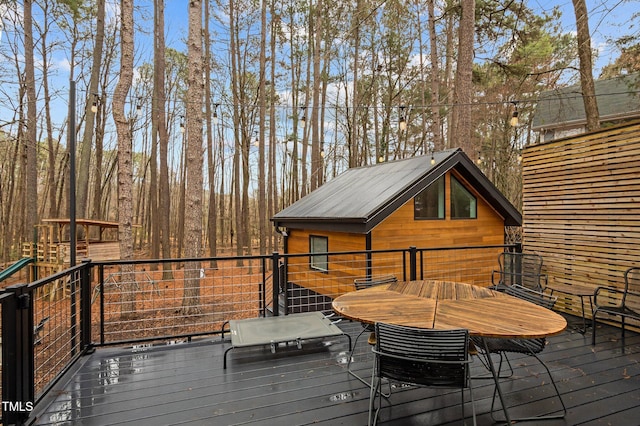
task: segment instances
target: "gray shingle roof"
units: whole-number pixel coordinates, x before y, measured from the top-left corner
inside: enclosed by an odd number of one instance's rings
[[[508,225],[521,225],[521,215],[459,148],[433,153],[434,162],[432,166],[430,155],[416,157],[357,168],[351,168],[275,215],[272,220],[276,226],[317,229],[330,229],[338,231],[363,233],[369,231],[394,211],[452,168],[456,168],[505,219]]]
[[[586,123],[582,93],[580,85],[574,85],[566,88],[544,92],[540,95],[532,125],[532,130],[549,129],[567,127],[575,127]],[[601,121],[609,121],[640,116],[640,73],[603,80],[595,81],[596,96]]]

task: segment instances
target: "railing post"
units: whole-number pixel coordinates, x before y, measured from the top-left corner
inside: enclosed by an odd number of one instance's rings
[[[33,407],[34,401],[34,373],[33,310],[31,300],[31,295],[26,284],[20,284],[5,288],[6,292],[14,294],[8,302],[3,304],[2,313],[2,417],[4,424],[23,424]]]
[[[410,264],[410,280],[413,281],[417,279],[417,249],[414,245],[409,248],[410,258],[409,260]]]
[[[273,316],[279,316],[279,300],[280,278],[281,280],[280,273],[281,271],[279,263],[280,263],[280,256],[278,252],[273,252],[272,254],[273,278],[272,290],[273,308]]]
[[[91,261],[88,259],[83,259],[80,280],[80,325],[81,329],[80,342],[80,346],[81,350],[90,350],[92,346],[91,337],[91,301],[92,297],[91,288]]]
[[[105,289],[104,282],[104,265],[100,264],[98,269],[99,273],[98,281],[97,285],[99,290],[99,309],[100,323],[99,327],[100,331],[100,344],[104,346],[105,340],[105,325],[104,302],[104,293]]]

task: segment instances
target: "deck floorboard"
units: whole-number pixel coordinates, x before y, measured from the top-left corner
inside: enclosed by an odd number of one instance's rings
[[[294,345],[280,345],[274,355],[269,347],[239,348],[228,353],[228,369],[223,370],[223,353],[231,344],[217,337],[184,344],[138,348],[101,348],[83,358],[37,406],[29,421],[36,425],[116,425],[120,424],[167,425],[366,425],[369,393],[366,386],[349,375],[346,370],[348,343],[343,336],[304,342],[301,351]],[[565,419],[546,421],[545,425],[635,424],[640,415],[640,335],[628,331],[624,343],[619,339],[620,330],[604,325],[598,330],[598,344],[592,348],[590,331],[582,335],[570,329],[551,338],[542,356],[549,366],[567,405],[568,413]],[[391,398],[393,406],[384,405],[379,423],[391,425],[461,425],[460,392],[456,390],[419,389],[396,387]],[[511,358],[515,380],[505,379],[502,386],[514,416],[553,412],[559,406],[544,370],[534,358],[514,354]],[[493,424],[489,414],[493,392],[493,381],[475,379],[473,383],[478,425]],[[352,366],[362,377],[369,377],[373,358],[365,335],[355,348]],[[359,323],[344,321],[340,326],[355,338],[361,329]],[[487,374],[480,361],[474,361],[472,373],[475,377]],[[467,403],[464,414],[471,416],[471,406]]]

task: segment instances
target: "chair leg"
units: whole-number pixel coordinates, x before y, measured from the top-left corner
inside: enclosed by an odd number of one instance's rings
[[[491,417],[494,422],[500,421],[494,416],[495,408],[496,395],[498,392],[498,386],[496,382],[494,389],[491,408],[490,413]],[[499,355],[500,359],[498,366],[497,373],[495,377],[498,379],[504,378],[500,374],[502,369],[503,359],[503,355],[500,351]],[[506,406],[502,395],[500,394],[500,400],[504,411],[506,412]],[[512,420],[514,419],[509,419]]]
[[[348,357],[347,366],[347,370],[349,374],[355,378],[368,387],[372,387],[374,385],[368,382],[353,371],[350,367],[351,363],[353,359],[353,354],[356,348],[358,339],[366,332],[369,330],[363,327],[363,330],[359,333],[354,342],[350,353]],[[391,386],[388,382],[389,388],[388,393],[382,393],[380,385],[381,395],[388,399],[391,393]]]
[[[382,400],[382,394],[380,390],[381,384],[381,379],[375,376],[372,379],[372,384],[370,388],[369,413],[368,422],[368,426],[375,426],[377,423],[377,419],[381,408]],[[375,406],[375,402],[376,396],[378,399],[378,407]]]
[[[596,321],[597,311],[597,307],[592,313],[592,346],[595,346],[596,342],[596,333],[597,325]]]
[[[503,355],[509,367],[509,373],[503,376],[497,377],[500,379],[504,379],[511,378],[514,373],[513,368],[506,354],[502,355],[500,352],[501,364]],[[490,368],[483,356],[478,355],[478,358],[485,368],[490,371]],[[473,379],[482,379],[493,380],[493,376],[474,376]]]
[[[350,374],[362,381],[362,379],[360,378],[351,371],[350,366],[353,358],[353,354],[356,348],[359,338],[364,334],[367,329],[363,327],[362,331],[359,333],[354,342],[348,357],[347,365],[347,369],[349,373]]]
[[[469,371],[467,380],[469,385],[469,389],[471,404],[472,412],[473,426],[477,426],[476,419],[476,415],[475,404],[473,395],[473,391],[470,373]],[[465,413],[465,408],[464,410],[465,403],[464,392],[465,388],[461,389],[462,403],[463,425],[466,424],[465,421],[466,418]]]
[[[553,377],[547,365],[541,360],[537,354],[533,353],[528,354],[535,357],[538,361],[545,369],[556,392],[556,394],[562,406],[562,414],[555,414],[535,416],[519,418],[511,418],[510,421],[533,421],[538,420],[561,419],[566,416],[567,410],[561,395]],[[491,410],[491,416],[494,422],[504,422],[504,419],[498,419],[494,417],[494,406],[496,391],[494,388],[494,393],[492,405]],[[500,401],[504,405],[504,401]],[[498,370],[500,372],[500,366]]]

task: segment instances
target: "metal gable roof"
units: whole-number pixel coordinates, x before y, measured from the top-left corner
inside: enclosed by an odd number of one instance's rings
[[[489,203],[498,203],[493,207],[511,224],[521,224],[521,216],[517,211],[467,157],[459,148],[433,153],[435,163],[431,165],[431,156],[422,156],[357,168],[349,169],[275,215],[272,219],[276,227],[327,229],[338,231],[364,233],[369,231],[394,211],[420,192],[436,179],[454,167],[461,172]],[[479,186],[473,181],[480,180]]]
[[[544,92],[540,95],[532,125],[532,130],[548,129],[579,126],[586,123],[586,118],[581,87],[576,85],[561,89]],[[636,73],[609,79],[595,81],[595,87],[601,121],[606,121],[636,117],[640,116],[640,74]]]

